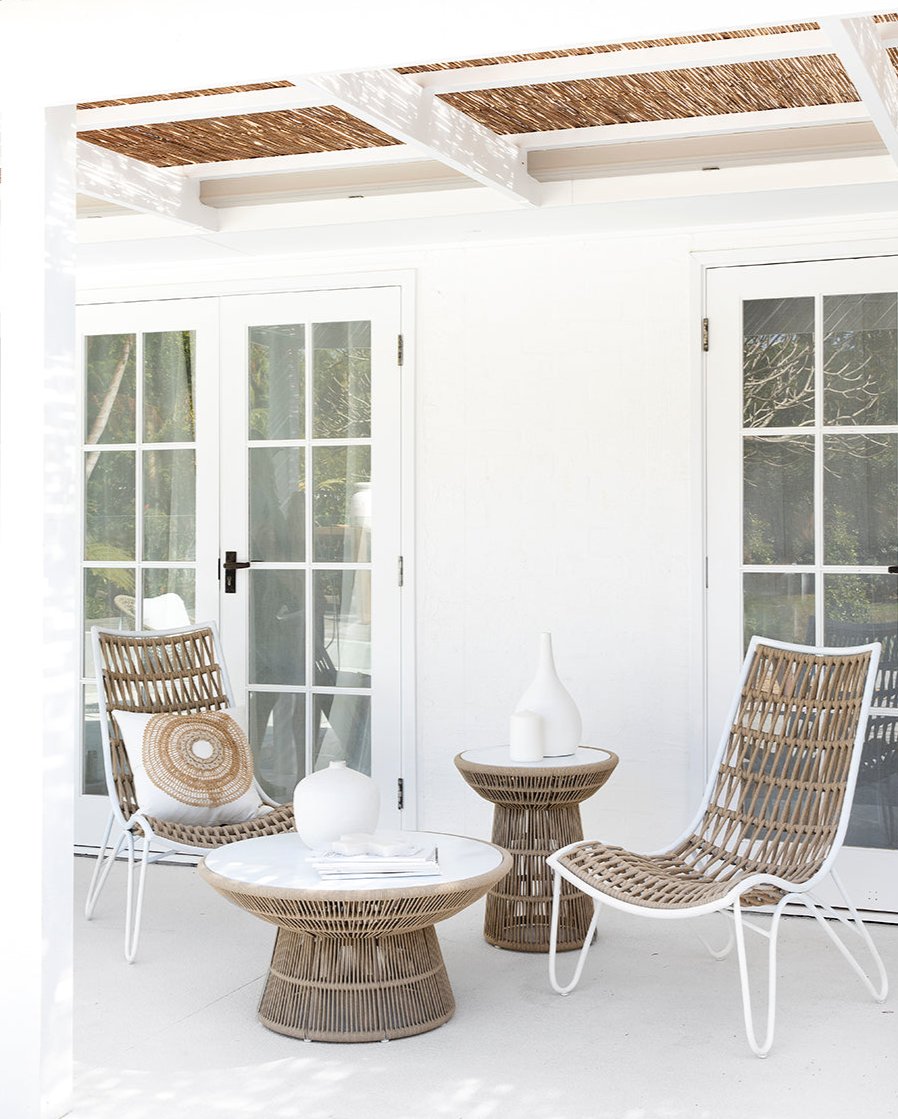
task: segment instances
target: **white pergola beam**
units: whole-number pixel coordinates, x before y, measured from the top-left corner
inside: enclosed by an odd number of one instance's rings
[[[79,132],[206,119],[210,119],[321,106],[326,102],[320,91],[301,81],[288,87],[177,98],[77,110],[76,125]]]
[[[517,146],[431,95],[409,77],[388,70],[318,76],[314,80],[329,96],[332,102],[420,152],[447,165],[477,181],[521,201],[538,205],[542,196],[542,186],[526,172],[526,158]]]
[[[887,50],[872,20],[865,18],[831,19],[820,20],[821,27],[831,42],[892,158],[898,163],[898,77]]]
[[[428,158],[419,151],[401,143],[390,146],[341,150],[256,158],[188,165],[181,169],[186,178],[206,180],[336,169],[365,168],[389,165],[398,165],[424,161]]]
[[[817,56],[833,52],[833,44],[823,31],[803,31],[646,48],[636,48],[611,52],[426,72],[414,75],[419,84],[437,94],[576,81],[595,78],[740,64],[753,62]],[[885,23],[874,26],[874,33],[883,45],[898,45],[898,23]]]
[[[199,229],[216,230],[219,224],[217,212],[200,201],[198,180],[186,178],[180,171],[166,168],[157,168],[81,140],[77,144],[77,189],[79,193],[135,211],[161,216]]]
[[[868,111],[861,102],[847,104],[781,109],[688,118],[680,118],[516,134],[511,137],[525,151],[617,144],[627,142],[684,139],[706,136],[852,123],[869,119]]]

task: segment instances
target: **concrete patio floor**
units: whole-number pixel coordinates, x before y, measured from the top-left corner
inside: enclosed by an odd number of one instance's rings
[[[744,1039],[735,959],[714,962],[696,939],[697,922],[653,923],[606,910],[580,988],[561,999],[548,986],[545,956],[504,952],[488,946],[481,937],[483,901],[437,927],[458,1010],[448,1024],[430,1033],[388,1043],[345,1045],[302,1042],[271,1033],[255,1017],[274,929],[230,905],[183,865],[150,868],[140,955],[130,967],[122,957],[124,869],[116,866],[91,922],[80,911],[94,860],[75,858],[75,1119],[465,1119],[773,1119],[812,1114],[818,1117],[898,1117],[898,995],[874,1004],[813,921],[787,918],[780,941],[780,993],[776,1042],[767,1060],[752,1056]],[[898,989],[898,926],[872,926],[894,986]],[[757,994],[762,993],[764,943],[752,936]],[[571,957],[560,961],[566,976]]]

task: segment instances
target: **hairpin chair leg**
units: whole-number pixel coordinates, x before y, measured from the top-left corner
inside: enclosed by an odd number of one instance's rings
[[[745,1029],[748,1043],[755,1055],[762,1058],[766,1057],[773,1043],[776,1005],[776,957],[780,919],[786,906],[791,902],[800,899],[801,895],[787,894],[779,901],[774,909],[769,932],[754,925],[748,926],[768,939],[768,987],[766,1028],[763,1042],[758,1042],[755,1029],[747,971],[742,908],[738,897],[733,905],[733,914],[736,945],[738,957]]]
[[[135,839],[132,831],[127,833],[128,857],[128,868],[125,931],[125,957],[128,963],[133,963],[136,957],[140,933],[143,901],[147,866],[149,862],[150,840],[145,831],[143,838],[138,883],[135,897],[134,885],[135,867]]]
[[[807,895],[800,895],[801,900],[815,918],[838,949],[875,1001],[883,1002],[888,993],[888,979],[882,959],[866,927],[848,896],[840,879],[835,872],[831,872],[833,880],[844,901],[849,914],[847,918],[830,907]],[[874,983],[851,950],[833,928],[832,920],[828,921],[826,917],[837,921],[860,938],[868,950],[876,969],[878,982]]]
[[[732,926],[727,924],[728,936],[723,948],[718,949],[713,947],[705,937],[698,933],[698,938],[712,957],[716,960],[721,961],[728,957],[732,950],[735,944],[734,930]],[[724,911],[720,911],[721,915],[727,920],[728,914]]]
[[[572,980],[568,985],[562,986],[558,983],[556,970],[557,954],[557,943],[560,903],[561,874],[553,870],[553,896],[549,953],[549,978],[552,988],[559,994],[566,995],[575,988],[580,979],[588,951],[593,942],[600,910],[600,903],[594,898],[594,912],[580,951]]]
[[[114,864],[127,835],[122,831],[114,845],[110,844],[110,836],[114,821],[114,814],[110,812],[92,875],[85,902],[85,918],[90,920],[111,868]]]

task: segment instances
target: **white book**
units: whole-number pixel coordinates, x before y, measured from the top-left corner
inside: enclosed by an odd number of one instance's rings
[[[377,854],[345,855],[335,851],[312,854],[308,860],[321,877],[363,877],[384,875],[425,876],[440,874],[438,852],[435,847],[413,849],[404,855],[383,855]]]

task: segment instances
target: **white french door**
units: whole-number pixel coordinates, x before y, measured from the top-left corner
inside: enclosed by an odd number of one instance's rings
[[[713,269],[708,272],[707,307],[710,329],[707,375],[708,712],[712,750],[723,726],[747,640],[754,633],[789,641],[836,646],[882,641],[883,653],[847,841],[838,866],[855,903],[868,910],[898,913],[898,576],[888,568],[898,563],[898,258],[888,257],[795,264]]]
[[[288,801],[299,778],[338,759],[373,776],[381,787],[381,826],[399,826],[398,781],[401,774],[400,613],[400,370],[398,365],[399,305],[396,288],[227,298],[222,300],[222,383],[241,387],[222,399],[222,556],[248,566],[224,571],[221,582],[221,618],[232,681],[244,701],[260,779],[271,796]]]
[[[89,629],[93,624],[154,630],[211,619],[219,621],[232,684],[245,714],[260,780],[273,797],[288,800],[299,778],[337,758],[374,776],[381,786],[382,826],[401,826],[397,792],[402,771],[401,608],[401,391],[397,347],[401,319],[398,287],[93,306],[82,310],[84,415],[82,712],[77,786],[76,843],[97,846],[107,810]]]

